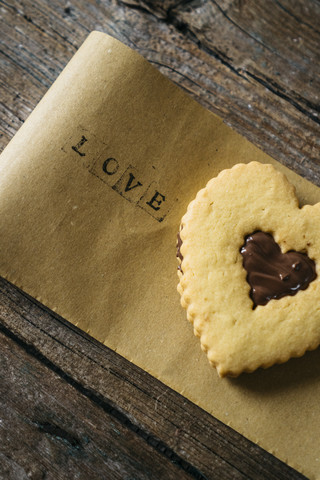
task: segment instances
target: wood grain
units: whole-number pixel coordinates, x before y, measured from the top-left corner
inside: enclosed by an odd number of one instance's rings
[[[166,478],[174,480],[178,477],[184,479],[190,478],[187,472],[166,458],[143,438],[138,435],[110,410],[102,408],[85,395],[79,395],[74,386],[63,379],[55,372],[33,356],[29,355],[22,347],[3,334],[0,334],[1,357],[0,361],[1,429],[0,475],[4,478],[45,478],[60,479],[81,478],[85,479],[102,478],[122,479],[127,478],[151,479]],[[186,467],[193,473],[194,469],[186,463]]]
[[[225,0],[83,1],[0,0],[0,31],[1,49],[0,90],[1,94],[0,149],[5,146],[61,71],[91,30],[101,30],[114,36],[139,52],[166,75],[203,105],[223,117],[226,122],[268,153],[320,186],[319,138],[319,24],[320,4],[314,0],[291,2],[287,0]],[[297,479],[302,476],[116,354],[93,340],[3,280],[0,285],[1,366],[0,401],[0,475],[4,478],[140,478]]]
[[[3,17],[1,28],[5,42],[2,53],[5,68],[1,71],[0,82],[3,100],[1,132],[4,146],[91,30],[98,29],[110,34],[137,50],[166,75],[192,95],[205,106],[216,112],[237,130],[277,159],[302,175],[320,185],[319,141],[319,30],[318,24],[320,5],[313,0],[293,2],[274,0],[270,2],[234,0],[215,1],[203,0],[172,2],[148,1],[88,2],[76,1],[70,4],[56,0],[49,3],[38,1],[2,2]],[[5,80],[10,77],[10,84]]]

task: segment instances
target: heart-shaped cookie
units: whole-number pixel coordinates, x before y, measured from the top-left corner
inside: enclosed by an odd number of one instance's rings
[[[220,376],[236,376],[245,371],[250,372],[261,366],[265,368],[304,354],[306,350],[315,349],[320,343],[320,205],[299,207],[294,188],[283,175],[272,166],[253,162],[246,165],[240,163],[229,170],[225,170],[207,184],[190,204],[181,222],[178,275],[180,280],[178,287],[181,297],[182,306],[187,309],[187,318],[193,323],[195,334],[200,337],[202,349],[207,352],[210,363],[216,367]],[[262,302],[255,301],[249,270],[245,268],[244,251],[248,245],[248,238],[257,232],[267,234],[275,245],[265,247],[266,255],[263,260],[260,252],[254,260],[256,271],[253,275],[263,286]],[[261,276],[267,277],[268,286],[266,290]],[[262,248],[255,236],[255,248]],[[276,257],[271,259],[270,250]],[[287,253],[285,262],[282,255]]]

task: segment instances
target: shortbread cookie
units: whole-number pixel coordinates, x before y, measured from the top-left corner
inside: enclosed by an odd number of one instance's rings
[[[187,309],[187,319],[193,323],[195,334],[200,337],[202,349],[207,352],[208,359],[222,377],[226,375],[236,376],[245,371],[250,372],[261,366],[265,368],[304,354],[306,350],[315,349],[320,343],[320,205],[299,207],[294,188],[282,173],[278,172],[273,166],[254,162],[247,164],[239,164],[228,170],[224,170],[201,190],[190,204],[181,222],[178,253],[179,264],[178,273],[180,281],[178,287],[183,307]]]

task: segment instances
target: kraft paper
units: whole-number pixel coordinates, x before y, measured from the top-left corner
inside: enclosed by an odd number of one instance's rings
[[[320,189],[282,166],[225,125],[220,119],[204,109],[156,70],[138,54],[105,34],[93,31],[2,154],[0,164],[0,274],[97,339],[121,354],[270,452],[311,478],[320,478],[320,411],[320,349],[282,365],[242,375],[236,379],[220,379],[206,358],[180,304],[177,287],[176,237],[180,220],[197,191],[221,170],[237,163],[255,160],[275,164],[295,184],[301,204],[320,202]]]

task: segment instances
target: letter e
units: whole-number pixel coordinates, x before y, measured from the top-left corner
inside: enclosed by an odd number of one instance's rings
[[[146,204],[156,211],[157,211],[160,209],[160,205],[165,201],[165,196],[156,190],[155,194],[153,196],[149,202],[146,202]]]

